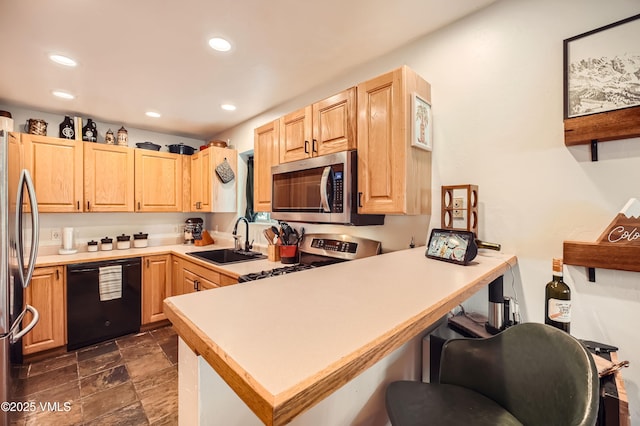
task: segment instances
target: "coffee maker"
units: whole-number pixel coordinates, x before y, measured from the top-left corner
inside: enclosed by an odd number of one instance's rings
[[[202,238],[203,222],[202,218],[189,218],[185,220],[184,235],[184,244],[194,244],[195,240],[199,240]]]

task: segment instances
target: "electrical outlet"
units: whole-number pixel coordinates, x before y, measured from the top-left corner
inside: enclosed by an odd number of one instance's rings
[[[463,205],[463,198],[454,198],[453,201],[453,209],[454,207],[453,214],[453,218],[456,219],[462,219],[464,218]]]
[[[60,230],[58,229],[52,229],[51,232],[51,240],[58,241],[60,240]]]

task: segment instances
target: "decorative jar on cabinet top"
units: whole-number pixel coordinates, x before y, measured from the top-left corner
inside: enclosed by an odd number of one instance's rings
[[[117,135],[117,144],[123,146],[127,146],[128,144],[128,132],[123,126],[118,130]]]
[[[89,117],[86,124],[82,129],[82,140],[89,142],[97,142],[97,127],[95,122]]]
[[[105,135],[105,143],[108,144],[112,145],[115,144],[115,137],[113,131],[110,129],[109,128]]]
[[[75,139],[75,131],[73,119],[69,116],[65,116],[64,120],[60,123],[59,128],[59,138],[67,139],[71,139],[71,140]]]

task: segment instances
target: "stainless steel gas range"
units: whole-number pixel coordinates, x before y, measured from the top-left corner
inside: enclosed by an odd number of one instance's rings
[[[299,263],[290,266],[286,266],[240,276],[238,280],[241,283],[295,272],[361,258],[377,255],[381,253],[381,243],[373,240],[342,234],[315,233],[317,234],[305,234],[299,245]]]

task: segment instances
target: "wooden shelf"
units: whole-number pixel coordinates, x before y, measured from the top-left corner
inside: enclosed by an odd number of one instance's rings
[[[563,248],[563,263],[569,265],[584,266],[590,269],[596,268],[640,272],[640,246],[611,244],[599,242],[587,242],[565,241]],[[589,271],[590,281],[595,281],[595,272]]]
[[[591,144],[592,150],[592,160],[597,162],[597,143],[625,139],[629,138],[640,137],[640,106],[636,106],[619,110],[565,119],[564,124],[565,145],[568,146]]]

